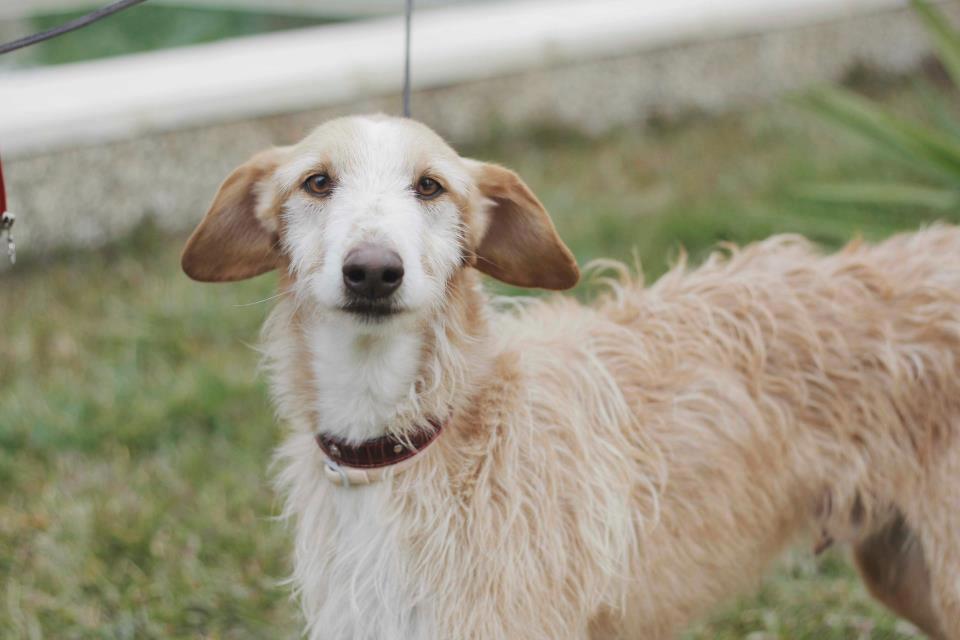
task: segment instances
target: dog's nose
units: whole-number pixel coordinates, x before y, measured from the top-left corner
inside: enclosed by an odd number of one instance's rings
[[[356,295],[372,300],[384,298],[395,292],[402,282],[404,271],[402,259],[398,253],[385,247],[365,242],[349,251],[344,260],[342,271],[344,284],[349,291]]]

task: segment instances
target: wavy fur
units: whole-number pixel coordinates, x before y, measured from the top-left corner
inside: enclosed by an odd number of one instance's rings
[[[960,639],[960,446],[960,230],[939,226],[870,246],[856,241],[835,255],[822,257],[801,237],[780,236],[742,249],[725,248],[692,272],[682,263],[647,288],[616,265],[606,293],[588,307],[562,296],[533,301],[506,312],[492,311],[470,268],[456,272],[444,303],[420,328],[427,339],[414,391],[397,410],[405,426],[441,411],[452,416],[445,433],[416,466],[380,484],[358,489],[340,489],[324,479],[320,453],[311,438],[316,428],[302,330],[310,311],[288,296],[281,300],[264,329],[264,351],[278,412],[292,428],[276,459],[277,480],[295,535],[293,582],[313,639],[461,638],[465,639],[670,638],[718,604],[754,585],[773,559],[792,543],[824,536],[857,548],[898,520],[922,551],[917,569],[930,594],[924,605],[902,612],[935,636]],[[883,599],[883,584],[870,586]]]

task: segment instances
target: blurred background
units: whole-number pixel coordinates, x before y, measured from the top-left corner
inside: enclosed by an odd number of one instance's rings
[[[275,275],[218,287],[190,282],[179,271],[179,249],[228,172],[262,147],[296,141],[322,120],[343,113],[401,111],[403,0],[151,0],[80,31],[0,58],[0,144],[20,255],[16,267],[0,262],[0,638],[298,638],[297,613],[281,581],[288,571],[288,536],[277,522],[268,464],[284,429],[272,416],[253,347],[275,285]],[[515,167],[544,201],[581,264],[599,256],[640,261],[649,280],[662,273],[683,248],[698,261],[722,240],[744,243],[778,232],[799,232],[832,249],[859,235],[870,239],[960,216],[960,40],[950,26],[960,20],[960,1],[909,4],[908,0],[580,0],[418,0],[412,28],[413,116],[436,128],[463,154]],[[916,632],[872,603],[839,551],[816,558],[802,547],[752,597],[715,612],[688,638],[911,638]],[[98,6],[96,0],[1,0],[0,42],[56,25]]]

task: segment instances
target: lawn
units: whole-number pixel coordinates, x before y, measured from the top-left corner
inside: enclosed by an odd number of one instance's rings
[[[181,242],[146,227],[122,243],[98,253],[67,253],[42,262],[28,259],[0,279],[0,638],[296,638],[297,613],[280,583],[288,569],[288,537],[274,518],[278,505],[269,485],[271,452],[283,432],[271,414],[253,346],[269,305],[274,276],[219,287],[188,281],[178,269]],[[717,118],[696,117],[622,130],[594,140],[555,130],[497,134],[462,151],[515,167],[542,197],[581,262],[604,255],[630,260],[635,251],[651,278],[661,272],[682,245],[697,260],[720,240],[747,242],[775,232],[800,231],[833,248],[858,233],[874,239],[930,219],[920,211],[836,210],[794,200],[790,190],[805,181],[870,174],[875,180],[907,171],[787,103]],[[688,638],[909,638],[912,631],[870,601],[839,551],[814,559],[807,549],[798,549],[753,596],[716,611]],[[868,81],[859,84],[885,103],[907,112],[917,109],[923,92],[912,84]]]
[[[333,20],[318,17],[214,8],[143,4],[121,11],[110,18],[64,36],[20,51],[13,55],[13,63],[19,66],[52,65],[212,42],[226,38],[281,31],[328,23]],[[30,33],[58,26],[85,14],[85,10],[35,15],[24,21]]]

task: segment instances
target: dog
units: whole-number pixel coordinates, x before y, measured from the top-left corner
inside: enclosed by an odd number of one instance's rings
[[[590,305],[556,294],[497,309],[483,291],[480,273],[518,287],[565,290],[579,282],[580,270],[539,200],[513,171],[460,156],[429,128],[407,118],[356,116],[326,122],[298,144],[262,151],[229,175],[183,251],[182,268],[199,281],[235,281],[278,269],[280,298],[264,326],[262,348],[278,415],[291,429],[276,455],[277,481],[295,537],[291,579],[311,639],[658,639],[674,637],[731,596],[751,589],[785,548],[805,540],[849,545],[866,584],[879,600],[934,638],[960,640],[960,229],[939,225],[870,246],[857,240],[835,255],[823,256],[801,237],[779,236],[742,249],[723,247],[693,271],[681,260],[651,287],[616,263],[596,275],[605,286]]]

